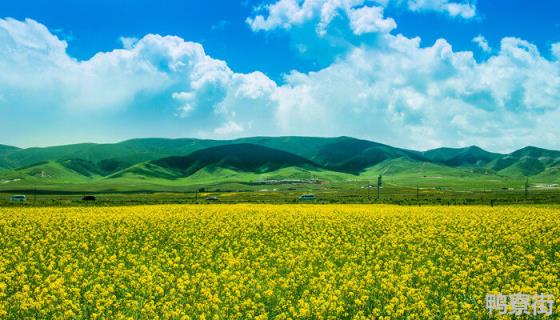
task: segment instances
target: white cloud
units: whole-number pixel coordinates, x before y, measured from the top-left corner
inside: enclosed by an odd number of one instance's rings
[[[185,117],[195,108],[196,100],[196,96],[191,92],[176,92],[172,93],[172,98],[180,103],[179,111],[178,114],[183,117]]]
[[[558,60],[560,60],[560,42],[558,42],[551,45],[551,52],[553,56],[554,57]]]
[[[518,38],[503,38],[499,48],[483,62],[476,62],[471,52],[456,52],[446,40],[440,39],[430,46],[421,46],[421,39],[381,33],[378,43],[353,46],[335,62],[315,72],[304,73],[295,71],[286,76],[283,83],[277,84],[260,71],[246,74],[233,72],[225,62],[208,57],[201,45],[178,38],[147,35],[128,48],[98,54],[86,61],[78,61],[66,54],[66,43],[53,36],[44,26],[32,20],[20,21],[0,20],[0,88],[1,127],[17,121],[17,110],[61,110],[64,118],[68,113],[105,114],[118,110],[140,110],[142,104],[156,110],[149,115],[168,114],[182,124],[182,136],[197,133],[207,136],[299,134],[306,135],[352,135],[410,148],[428,148],[444,145],[453,146],[477,144],[495,151],[506,151],[529,144],[560,149],[560,132],[555,129],[560,120],[560,61],[546,59],[533,44]],[[158,128],[158,120],[149,118],[147,123]],[[153,136],[162,131],[149,131],[142,134]],[[35,126],[41,126],[43,122],[33,122]]]
[[[179,115],[186,117],[196,114],[197,120],[214,118],[214,126],[224,121],[224,116],[235,117],[235,107],[247,108],[275,88],[275,83],[259,72],[243,74],[233,72],[224,61],[214,59],[207,55],[201,45],[171,36],[147,35],[141,39],[121,38],[124,48],[97,54],[87,61],[77,61],[66,53],[67,44],[50,33],[46,27],[32,20],[19,21],[12,19],[0,19],[0,93],[4,98],[0,103],[0,107],[44,108],[61,109],[68,113],[101,112],[133,108],[144,101],[163,106],[171,104]]]
[[[427,11],[443,13],[451,17],[470,19],[476,16],[476,7],[473,3],[453,2],[446,0],[378,0],[374,1],[364,0],[278,0],[273,3],[257,7],[257,11],[263,12],[246,20],[253,31],[270,31],[276,29],[288,30],[294,27],[299,27],[309,22],[315,22],[317,33],[322,36],[326,34],[326,29],[336,17],[341,16],[348,18],[352,29],[356,35],[366,33],[379,32],[383,33],[388,32],[396,28],[396,22],[391,18],[383,18],[383,8],[392,5],[405,8],[411,11]],[[374,6],[368,5],[375,2]]]
[[[248,18],[247,22],[253,31],[269,31],[275,29],[284,29],[288,30],[295,26],[301,26],[306,23],[311,22],[316,22],[316,31],[319,35],[324,36],[328,27],[336,17],[342,16],[348,19],[351,28],[357,35],[365,33],[378,32],[389,32],[397,27],[395,21],[391,18],[387,19],[383,18],[383,8],[376,6],[365,6],[366,0],[306,0],[302,1],[294,0],[279,0],[275,3],[265,6],[266,15],[258,15],[253,18]]]
[[[386,33],[396,28],[396,22],[392,18],[384,19],[383,16],[383,8],[379,7],[371,7],[365,6],[355,9],[350,9],[348,13],[350,21],[351,28],[356,35],[360,35],[366,33],[372,33],[377,32]]]
[[[488,42],[484,36],[480,35],[478,35],[472,39],[473,42],[478,45],[481,50],[486,53],[488,53],[492,51],[491,47],[490,47]]]
[[[412,148],[477,144],[495,150],[508,150],[528,144],[543,145],[542,136],[548,136],[547,147],[560,147],[551,137],[560,138],[560,133],[551,126],[542,124],[559,120],[560,107],[557,102],[560,97],[560,63],[547,60],[528,42],[514,38],[502,39],[500,53],[481,63],[477,63],[471,52],[454,52],[450,44],[440,39],[432,46],[421,48],[419,38],[411,39],[400,36],[387,35],[384,47],[356,47],[347,56],[323,70],[306,74],[294,72],[287,77],[287,83],[279,88],[273,98],[278,102],[277,121],[285,133],[309,134],[354,135]]]
[[[445,13],[451,17],[457,17],[465,19],[470,19],[476,17],[476,7],[474,4],[467,2],[451,2],[447,0],[408,0],[408,8],[412,11],[429,11]]]
[[[215,129],[214,133],[219,136],[224,136],[231,137],[239,134],[243,132],[244,128],[240,125],[237,123],[233,121],[229,121],[222,126]]]
[[[67,43],[60,40],[49,32],[46,27],[32,20],[28,19],[24,21],[20,21],[9,18],[7,19],[0,19],[0,71],[0,87],[5,91],[7,86],[12,84],[19,87],[29,88],[33,88],[44,85],[45,79],[51,76],[53,72],[60,68],[65,68],[74,64],[76,62],[65,54]]]
[[[124,49],[132,49],[134,45],[138,42],[139,39],[134,37],[120,37],[119,39]]]

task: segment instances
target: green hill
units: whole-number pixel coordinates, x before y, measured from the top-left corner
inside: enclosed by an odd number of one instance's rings
[[[35,164],[44,161],[78,159],[88,161],[95,164],[105,171],[115,171],[123,167],[151,160],[178,155],[187,155],[194,151],[206,148],[211,146],[223,144],[225,142],[213,140],[185,139],[168,139],[150,138],[148,139],[135,139],[113,144],[100,144],[88,143],[49,147],[37,148],[20,149],[15,152],[0,154],[0,163],[4,163],[11,168],[16,168]]]
[[[476,146],[469,146],[471,147],[459,148],[439,148],[427,151],[423,153],[425,157],[434,162],[454,167],[465,166],[476,166],[481,167],[503,156],[503,155],[486,151]]]
[[[113,144],[97,144],[89,143],[50,147],[21,149],[0,144],[0,190],[43,188],[55,190],[181,190],[189,185],[229,182],[245,184],[265,180],[319,180],[329,182],[373,181],[380,174],[401,185],[430,184],[434,186],[451,185],[509,186],[511,181],[522,181],[528,175],[534,183],[553,184],[560,182],[560,152],[533,147],[527,147],[506,155],[489,152],[475,146],[463,148],[441,148],[421,152],[393,147],[375,142],[347,137],[324,138],[291,136],[287,137],[255,137],[232,140],[173,139],[135,139]]]
[[[327,138],[299,137],[283,137],[275,138],[261,137],[243,139],[241,140],[290,152],[303,157],[321,166],[330,170],[352,173],[358,173],[376,164],[388,159],[393,159],[404,157],[420,161],[426,160],[419,152],[397,148],[374,142],[347,137]]]
[[[301,181],[305,180],[318,179],[329,181],[342,181],[351,177],[346,174],[327,170],[304,158],[288,152],[248,143],[235,144],[212,147],[194,152],[187,156],[174,156],[138,164],[114,174],[105,179],[111,183],[125,181],[131,184],[138,184],[147,179],[152,182],[156,181],[160,183],[176,186],[181,185],[206,184],[233,182],[240,183],[254,183],[258,181],[281,180],[296,180]]]
[[[55,161],[45,161],[31,166],[19,168],[15,170],[5,171],[0,173],[0,182],[4,188],[10,189],[22,186],[34,189],[49,185],[55,185],[79,183],[83,183],[88,181],[88,177],[85,176],[78,172],[74,171]]]
[[[65,160],[56,161],[66,168],[86,177],[98,176],[102,176],[106,172],[104,172],[94,163],[90,161],[79,159],[69,159]]]
[[[505,161],[496,161],[505,156],[489,152],[474,146],[465,148],[442,148],[421,152],[397,148],[375,142],[347,137],[325,138],[288,136],[290,137],[256,137],[222,141],[216,140],[186,139],[163,139],[155,138],[130,140],[114,144],[79,144],[41,148],[18,149],[10,146],[8,152],[0,153],[0,167],[15,168],[26,166],[45,161],[81,160],[90,162],[88,172],[104,175],[109,175],[131,166],[144,162],[174,156],[186,156],[196,151],[216,146],[245,143],[259,145],[292,153],[313,162],[322,167],[331,170],[357,174],[370,167],[389,159],[395,159],[403,157],[422,162],[431,162],[455,167],[468,166],[484,167],[499,171],[512,164]],[[546,157],[551,161],[558,158],[560,152],[528,147],[511,154],[515,157],[522,155]],[[494,161],[493,167],[488,165]]]
[[[18,151],[18,150],[22,150],[16,147],[5,145],[0,144],[0,170],[7,169],[11,167],[8,161],[4,160],[8,155]]]
[[[549,150],[535,147],[531,146],[527,146],[529,147],[526,147],[511,153],[510,155],[514,157],[520,158],[522,157],[543,158],[560,159],[560,151]]]
[[[528,157],[524,157],[520,159],[517,159],[514,163],[507,167],[497,172],[505,176],[519,177],[536,175],[544,171],[545,171],[546,167],[543,163],[536,158]]]
[[[537,176],[548,171],[544,176],[553,176],[556,174],[551,174],[560,162],[560,152],[533,147],[526,147],[510,154],[496,159],[488,164],[487,167],[505,176],[514,177]]]
[[[270,148],[247,143],[236,144],[212,147],[194,152],[187,156],[175,156],[152,161],[148,164],[154,165],[167,170],[179,173],[184,176],[189,176],[204,168],[223,168],[237,171],[261,173],[274,171],[287,167],[296,167],[314,169],[319,169],[317,165],[310,161],[302,157],[283,151]]]
[[[515,164],[519,159],[515,157],[508,155],[505,156],[497,159],[489,163],[488,163],[486,167],[492,170],[497,172]]]
[[[11,152],[16,151],[21,149],[18,148],[13,146],[5,145],[0,144],[0,153]]]

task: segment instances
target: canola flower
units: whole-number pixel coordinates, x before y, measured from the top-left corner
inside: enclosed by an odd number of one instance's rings
[[[485,304],[485,296],[490,293],[545,293],[560,298],[560,211],[558,207],[420,207],[345,205],[161,205],[163,206],[52,208],[0,208],[0,319],[412,319],[476,319],[489,317]],[[552,314],[558,316],[560,311],[556,303]]]

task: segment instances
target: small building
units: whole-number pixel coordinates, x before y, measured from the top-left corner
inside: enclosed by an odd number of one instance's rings
[[[87,195],[83,197],[82,200],[85,201],[96,201],[96,197],[92,195]]]
[[[25,202],[27,199],[25,195],[12,195],[11,197],[11,201],[14,202]]]
[[[298,200],[305,201],[311,201],[315,200],[315,195],[311,194],[305,194],[300,196],[299,195]]]
[[[219,200],[218,197],[214,196],[210,196],[212,197],[208,197],[207,196],[206,201],[210,201],[214,202]]]

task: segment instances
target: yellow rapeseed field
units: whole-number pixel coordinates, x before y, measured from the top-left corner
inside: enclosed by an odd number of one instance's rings
[[[484,299],[488,293],[550,293],[560,300],[560,210],[556,207],[418,207],[343,205],[164,205],[158,206],[54,208],[0,208],[0,319],[270,319],[368,319],[372,318],[441,319],[472,319],[488,317]],[[554,306],[554,317],[560,313],[557,302]]]

